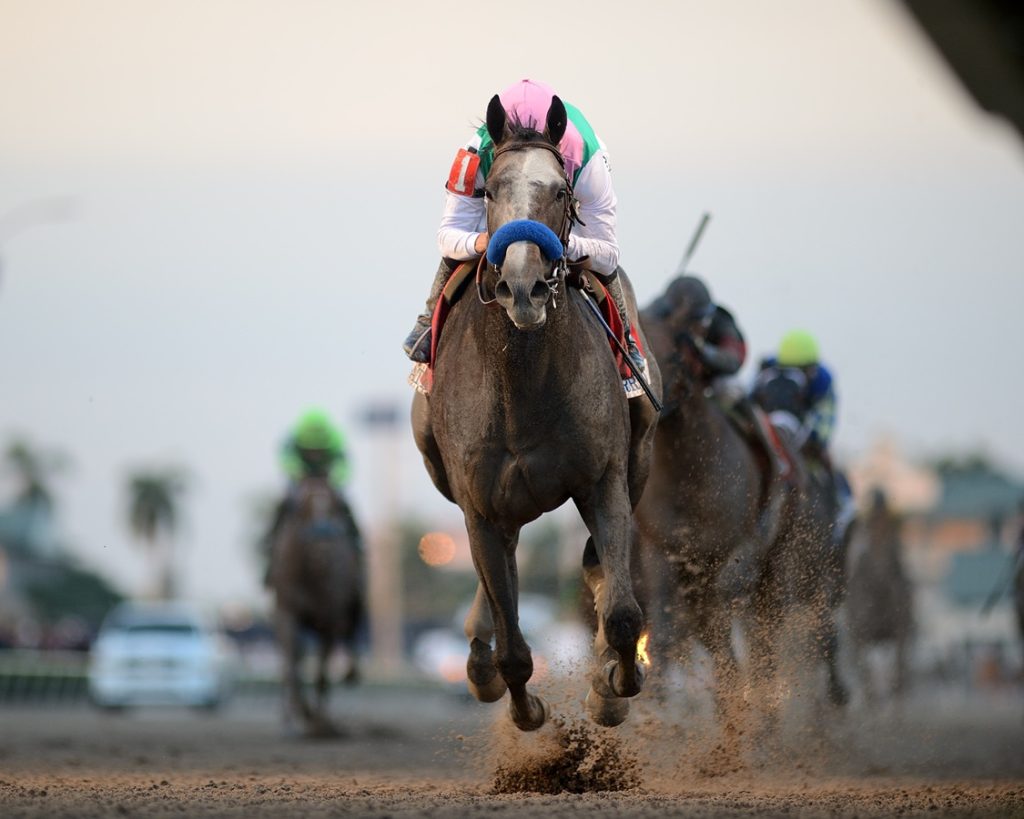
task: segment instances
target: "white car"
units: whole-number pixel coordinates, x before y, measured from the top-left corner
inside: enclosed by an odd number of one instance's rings
[[[230,693],[236,662],[236,652],[227,637],[213,627],[197,608],[181,602],[153,603],[129,603],[120,604],[107,616],[91,649],[88,677],[90,697],[97,705],[107,708],[120,708],[125,706],[178,704],[213,709],[222,703]]]

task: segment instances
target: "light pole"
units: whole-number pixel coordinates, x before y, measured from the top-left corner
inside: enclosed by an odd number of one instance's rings
[[[403,630],[404,626],[402,568],[399,550],[397,523],[400,462],[398,433],[401,415],[398,406],[392,402],[378,402],[366,406],[359,415],[360,421],[372,440],[373,521],[368,545],[369,593],[368,607],[372,652],[372,668],[382,677],[398,676],[404,668]]]

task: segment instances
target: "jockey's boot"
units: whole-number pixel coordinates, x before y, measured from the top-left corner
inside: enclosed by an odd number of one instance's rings
[[[610,280],[602,278],[606,288],[611,296],[620,316],[623,326],[627,353],[636,369],[635,374],[643,375],[646,379],[646,362],[644,357],[641,353],[631,331],[631,320],[619,275],[618,267]]]
[[[403,344],[403,350],[410,359],[420,363],[428,363],[431,349],[431,325],[433,312],[444,287],[453,270],[449,265],[446,260],[442,259],[434,278],[424,311],[418,316],[413,329],[409,334]]]

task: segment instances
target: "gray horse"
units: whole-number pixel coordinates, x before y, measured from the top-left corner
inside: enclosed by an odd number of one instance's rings
[[[354,682],[358,674],[355,662],[355,641],[364,613],[362,560],[355,543],[356,535],[344,514],[338,509],[332,489],[324,477],[306,477],[299,484],[273,547],[275,551],[268,582],[276,597],[275,628],[283,657],[283,680],[286,725],[290,728],[297,717],[310,735],[331,736],[338,732],[327,715],[328,661],[334,646],[340,642],[346,646],[353,661],[345,682]],[[300,674],[304,632],[313,632],[317,643],[318,668],[315,683],[316,699],[311,705],[304,693]]]
[[[731,637],[734,586],[725,570],[739,567],[745,554],[765,555],[776,533],[783,489],[767,452],[753,446],[712,391],[710,380],[696,353],[695,340],[699,340],[701,322],[685,299],[677,299],[667,315],[649,307],[641,316],[664,379],[665,405],[657,430],[651,477],[637,512],[645,579],[644,588],[652,629],[652,655],[657,669],[666,660],[678,660],[687,639],[695,636],[709,652],[713,662],[718,710],[728,733],[734,726],[738,670]]]
[[[846,705],[850,695],[838,671],[838,636],[836,609],[843,602],[846,586],[846,559],[849,530],[842,543],[835,542],[836,523],[839,509],[832,477],[824,465],[822,455],[805,446],[799,453],[802,479],[798,490],[789,493],[779,536],[769,555],[762,582],[754,598],[756,615],[752,622],[750,645],[752,664],[760,677],[769,679],[775,674],[780,638],[787,615],[800,612],[808,617],[806,624],[814,657],[824,663],[828,674],[828,698],[833,705]],[[787,435],[787,430],[798,430],[803,387],[784,375],[760,384],[754,397],[782,431],[784,439],[792,445],[794,436]]]
[[[873,498],[872,507],[864,518],[856,523],[856,533],[852,541],[856,555],[851,555],[851,566],[846,605],[848,625],[855,664],[862,677],[862,684],[866,699],[871,702],[875,693],[866,653],[870,646],[892,644],[894,655],[893,691],[898,694],[904,691],[907,680],[907,656],[913,631],[912,586],[903,565],[899,520],[889,509],[883,493],[877,491]]]
[[[598,614],[597,667],[587,701],[595,721],[616,725],[626,718],[628,700],[642,688],[643,671],[635,652],[643,624],[629,569],[632,511],[646,483],[657,415],[646,398],[627,400],[607,337],[577,291],[565,289],[564,267],[530,240],[511,243],[500,269],[490,264],[478,284],[478,294],[455,302],[439,341],[430,396],[416,395],[412,416],[414,437],[438,491],[462,508],[480,585],[464,628],[471,648],[467,665],[469,690],[479,701],[494,702],[508,690],[510,719],[522,730],[538,729],[548,717],[548,706],[525,687],[533,672],[532,656],[518,625],[516,547],[522,526],[572,499],[591,534],[584,553],[584,578],[594,593]],[[487,226],[493,243],[500,228],[513,220],[530,220],[566,239],[573,214],[572,192],[557,147],[567,123],[564,105],[554,98],[542,134],[509,122],[497,95],[487,109],[487,127],[497,149],[487,183]],[[651,363],[654,390],[660,393],[660,379]],[[626,285],[627,296],[635,317],[633,295]]]

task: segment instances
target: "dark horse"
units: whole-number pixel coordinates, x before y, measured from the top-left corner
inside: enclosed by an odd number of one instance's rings
[[[799,451],[803,479],[799,490],[789,493],[776,546],[769,554],[763,582],[755,596],[756,615],[752,622],[751,655],[759,675],[773,674],[784,616],[801,610],[808,615],[812,649],[828,670],[828,699],[835,705],[845,705],[850,697],[838,671],[838,637],[836,610],[843,600],[845,589],[846,543],[835,543],[836,522],[839,510],[833,483],[820,455],[805,444]],[[798,433],[803,405],[802,372],[785,370],[774,378],[760,382],[754,396],[790,445],[800,446]]]
[[[533,672],[532,656],[518,625],[516,547],[522,526],[572,499],[590,532],[584,555],[584,578],[594,592],[598,616],[597,650],[599,663],[587,701],[594,719],[610,726],[625,720],[629,698],[640,692],[644,673],[635,652],[643,624],[629,569],[632,512],[647,479],[656,413],[647,399],[627,399],[604,331],[576,290],[565,290],[564,261],[543,253],[535,241],[514,241],[499,266],[488,265],[476,294],[455,302],[439,341],[431,395],[415,397],[412,416],[414,435],[429,474],[440,492],[462,508],[480,585],[464,628],[471,647],[467,665],[469,689],[478,700],[492,703],[510,691],[509,716],[521,730],[537,729],[547,720],[548,706],[525,687]],[[497,148],[486,191],[488,229],[493,246],[503,225],[524,220],[566,241],[573,216],[572,192],[557,147],[567,125],[565,106],[555,97],[542,133],[509,121],[497,95],[487,109],[487,128]],[[650,363],[655,392],[661,391],[658,373]]]
[[[778,506],[782,496],[781,481],[774,477],[768,453],[754,447],[729,416],[721,401],[712,394],[710,378],[698,358],[695,345],[701,341],[702,325],[691,304],[682,299],[664,316],[649,308],[641,316],[664,380],[665,404],[657,429],[650,481],[637,511],[648,609],[652,626],[652,657],[677,660],[685,640],[695,636],[712,656],[716,682],[716,701],[727,732],[732,728],[732,693],[738,690],[738,667],[732,645],[732,586],[723,570],[736,567],[742,553],[766,553],[778,527]]]
[[[865,653],[869,646],[891,644],[894,649],[894,672],[892,684],[894,693],[901,694],[906,687],[908,652],[913,629],[913,593],[910,580],[903,566],[900,521],[889,509],[881,490],[874,493],[872,507],[864,517],[855,524],[855,534],[851,541],[851,565],[846,604],[848,626],[855,664],[861,675],[865,699],[873,700],[874,690],[870,670]]]
[[[346,680],[353,683],[357,676],[354,648],[355,638],[363,616],[363,583],[362,562],[348,516],[339,508],[332,488],[325,477],[306,477],[297,486],[291,508],[273,545],[275,552],[268,581],[276,596],[275,626],[283,657],[283,679],[286,721],[289,725],[297,715],[304,723],[307,731],[313,735],[328,736],[337,733],[326,711],[329,685],[327,667],[332,648],[339,642],[346,646],[353,661]],[[318,661],[315,702],[311,705],[304,694],[300,673],[304,632],[311,632],[316,636]]]

